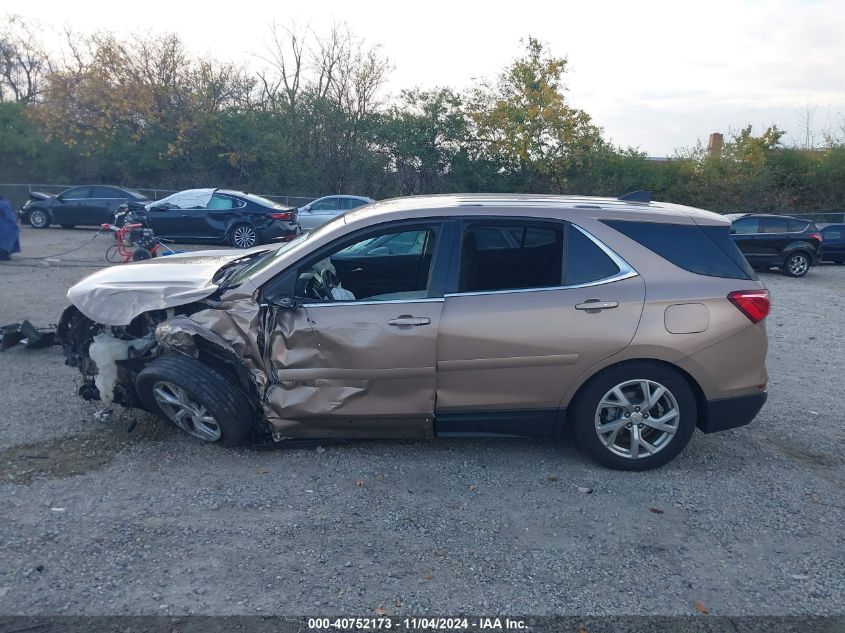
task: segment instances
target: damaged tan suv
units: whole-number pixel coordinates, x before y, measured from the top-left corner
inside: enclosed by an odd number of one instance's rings
[[[580,446],[601,464],[639,471],[667,463],[685,447],[696,427],[707,433],[748,424],[765,403],[768,294],[730,238],[730,222],[714,213],[634,196],[617,199],[523,195],[448,195],[388,200],[356,209],[289,243],[240,251],[209,251],[164,257],[100,270],[71,288],[58,333],[70,364],[82,372],[81,397],[153,411],[200,440],[231,446],[263,438],[421,438],[479,435],[555,438],[571,425]]]

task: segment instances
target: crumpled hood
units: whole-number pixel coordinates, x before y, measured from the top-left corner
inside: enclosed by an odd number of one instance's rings
[[[183,305],[203,298],[213,293],[218,288],[212,279],[222,265],[255,252],[267,250],[267,246],[238,251],[226,250],[202,251],[160,257],[149,260],[113,266],[91,274],[70,288],[67,293],[69,300],[86,316],[97,323],[116,326],[127,325],[138,315],[151,310],[162,309]]]

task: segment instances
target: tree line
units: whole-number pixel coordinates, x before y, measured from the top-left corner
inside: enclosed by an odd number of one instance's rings
[[[392,64],[380,47],[369,45],[343,25],[326,33],[273,27],[256,69],[191,55],[175,33],[129,39],[105,32],[84,36],[67,33],[59,53],[49,52],[36,31],[17,18],[9,18],[0,30],[0,182],[106,183],[172,189],[213,186],[296,195],[359,194],[380,198],[427,193],[480,192],[564,193],[614,196],[636,189],[652,189],[656,198],[721,211],[813,211],[845,208],[845,142],[831,134],[822,146],[810,149],[786,146],[783,131],[774,126],[755,135],[749,125],[728,137],[720,156],[710,156],[701,145],[676,151],[670,161],[652,162],[639,150],[613,145],[586,111],[572,106],[566,92],[567,61],[534,38],[525,40],[523,52],[492,79],[479,81],[467,90],[412,88],[391,96],[384,93]]]

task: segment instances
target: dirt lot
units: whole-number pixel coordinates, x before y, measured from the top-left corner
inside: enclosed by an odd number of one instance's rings
[[[682,456],[657,472],[619,473],[596,467],[571,446],[514,440],[350,443],[277,450],[227,450],[198,444],[164,423],[138,413],[136,431],[125,433],[131,416],[120,412],[107,425],[94,419],[95,406],[75,398],[76,371],[63,366],[61,351],[12,349],[0,359],[0,614],[72,613],[77,614],[369,614],[383,606],[391,615],[476,613],[569,614],[687,614],[698,600],[713,614],[845,614],[845,416],[841,386],[845,368],[845,267],[823,266],[796,281],[770,272],[763,276],[775,299],[770,320],[770,400],[756,421],[748,427],[708,437],[698,433]],[[110,238],[102,235],[52,268],[27,259],[0,265],[0,325],[29,317],[37,326],[57,322],[68,286],[100,265]],[[93,231],[23,230],[24,256],[38,257],[73,248],[93,236]]]

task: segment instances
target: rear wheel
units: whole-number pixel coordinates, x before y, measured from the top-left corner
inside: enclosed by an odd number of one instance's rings
[[[242,445],[252,433],[252,410],[245,396],[234,382],[221,373],[196,359],[180,355],[164,355],[151,363],[139,373],[136,383],[136,389],[139,397],[149,410],[168,420],[193,437],[205,442],[231,446]]]
[[[148,250],[144,248],[138,248],[133,252],[132,261],[139,261],[148,260],[153,257],[152,253]]]
[[[572,412],[578,445],[598,462],[608,467],[623,470],[645,470],[661,466],[676,457],[688,443],[696,426],[697,412],[695,397],[687,381],[675,370],[656,363],[642,362],[609,369],[593,378],[578,395]]]
[[[39,208],[30,210],[28,218],[29,224],[34,228],[47,228],[51,222],[50,217],[48,212]]]
[[[238,224],[232,228],[230,239],[230,244],[235,247],[244,249],[253,247],[259,243],[257,232],[253,226],[246,224]]]
[[[800,251],[791,254],[787,257],[782,267],[783,273],[791,277],[802,277],[807,273],[810,267],[810,257],[806,252]]]

